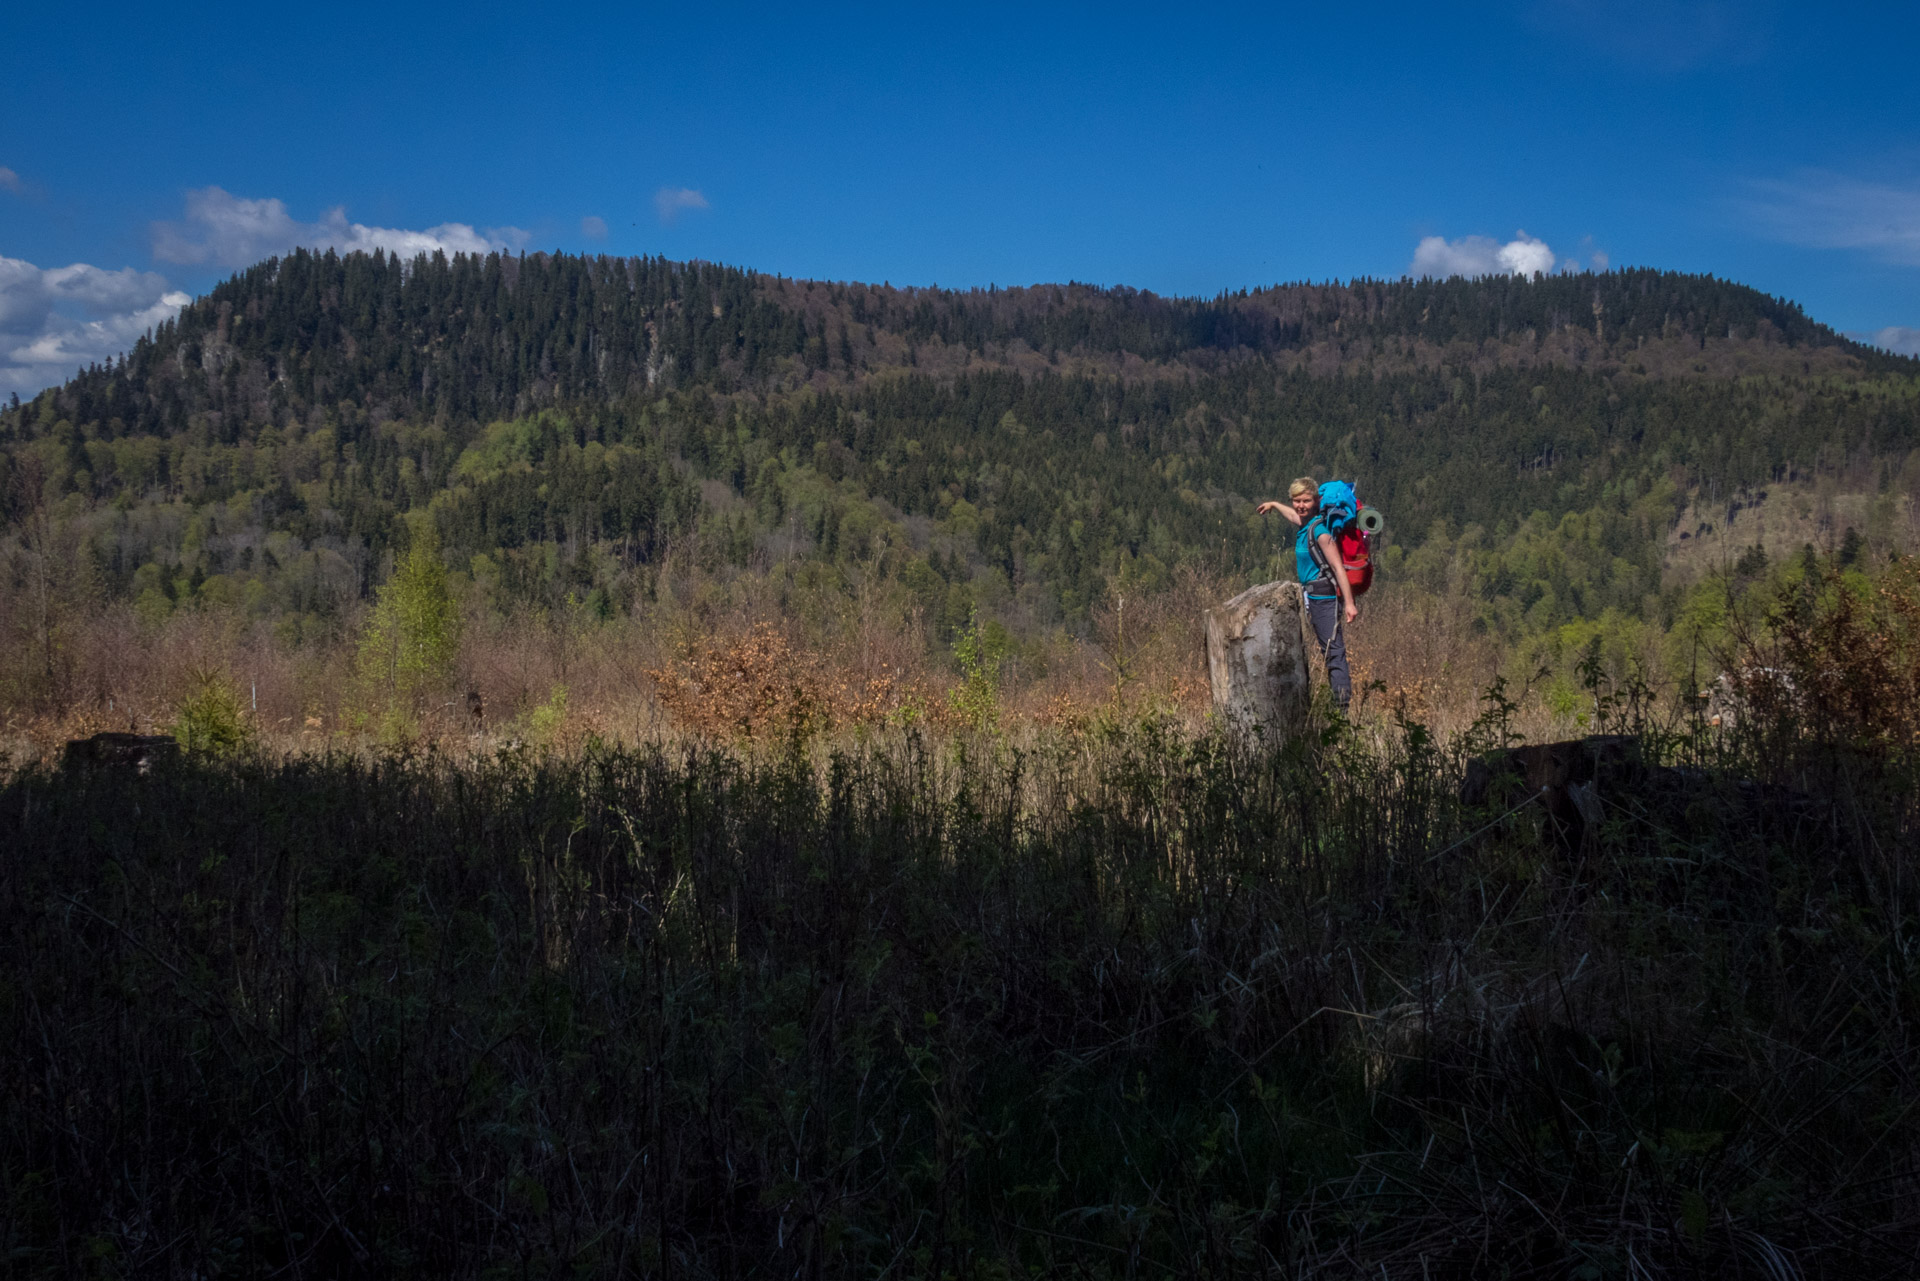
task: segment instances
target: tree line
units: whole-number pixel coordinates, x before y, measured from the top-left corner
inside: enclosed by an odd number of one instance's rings
[[[15,535],[31,511],[57,510],[72,526],[97,589],[165,607],[230,596],[263,613],[334,611],[373,592],[415,515],[427,516],[451,565],[489,581],[503,603],[575,596],[607,612],[631,601],[666,548],[684,544],[715,573],[793,558],[864,565],[900,580],[950,624],[985,599],[1039,622],[1075,625],[1117,578],[1150,585],[1190,561],[1254,578],[1283,571],[1279,534],[1249,511],[1299,473],[1352,478],[1391,522],[1386,573],[1464,596],[1490,627],[1538,629],[1612,610],[1647,616],[1679,608],[1661,577],[1668,531],[1702,491],[1737,505],[1741,494],[1823,473],[1871,493],[1920,494],[1920,385],[1907,360],[1867,355],[1781,300],[1710,278],[1635,270],[1568,277],[1299,285],[1198,300],[1076,285],[957,292],[792,281],[709,264],[557,255],[394,257],[300,252],[239,272],[118,360],[0,415],[0,474]],[[1324,371],[1287,354],[1330,333],[1510,347],[1576,323],[1619,351],[1731,341],[1773,363],[1757,376],[1646,376],[1624,362],[1489,362],[1458,353],[1401,369],[1352,360]],[[1124,352],[1149,360],[1140,370],[1039,359],[1040,351]],[[907,361],[932,348],[1008,356],[929,369]],[[1846,360],[1813,374],[1799,357],[1817,349]]]

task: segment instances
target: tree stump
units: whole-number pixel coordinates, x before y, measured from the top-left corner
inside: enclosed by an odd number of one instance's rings
[[[1205,613],[1208,663],[1213,706],[1235,736],[1244,742],[1274,746],[1289,739],[1305,726],[1317,671],[1302,592],[1298,584],[1277,582],[1256,586]]]
[[[173,759],[179,755],[179,745],[172,736],[106,732],[85,739],[68,741],[64,758],[68,765],[77,767],[108,766],[130,767],[140,774],[147,774],[156,761]]]

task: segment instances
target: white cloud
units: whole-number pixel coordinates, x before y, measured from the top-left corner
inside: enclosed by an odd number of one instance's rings
[[[1898,326],[1888,326],[1877,331],[1851,333],[1847,336],[1859,341],[1897,354],[1920,357],[1920,327]]]
[[[317,223],[303,223],[293,218],[282,201],[271,198],[254,200],[235,197],[219,187],[208,187],[187,193],[185,217],[179,221],[153,224],[153,255],[162,261],[198,266],[240,267],[302,247],[346,252],[382,250],[407,258],[434,251],[484,253],[521,247],[529,234],[515,227],[488,228],[483,232],[466,223],[445,223],[423,230],[384,228],[349,222],[342,207],[331,210]]]
[[[53,299],[74,303],[95,317],[118,314],[146,305],[169,290],[165,278],[157,273],[140,271],[131,267],[111,271],[85,264],[74,264],[67,267],[46,270],[42,277]]]
[[[174,316],[190,299],[188,294],[172,289],[163,276],[126,267],[114,272],[82,263],[45,270],[25,261],[0,256],[0,391],[28,395],[65,380],[83,366],[125,352],[145,331]]]
[[[18,332],[30,327],[37,327],[51,310],[51,304],[40,269],[27,262],[0,256],[0,334]]]
[[[672,224],[684,210],[704,210],[710,207],[709,202],[698,189],[662,187],[655,194],[654,198],[660,221],[664,224]]]
[[[1505,274],[1529,276],[1550,273],[1555,269],[1555,255],[1546,243],[1520,230],[1514,240],[1502,244],[1486,236],[1469,236],[1451,241],[1439,236],[1424,237],[1418,244],[1408,273],[1415,277],[1445,278],[1452,276],[1472,277]]]
[[[1590,267],[1595,272],[1604,272],[1608,270],[1610,265],[1610,256],[1604,251],[1594,251],[1590,256]]]
[[[608,225],[603,218],[590,215],[582,218],[580,224],[581,234],[588,239],[597,240],[605,240],[609,233]]]
[[[9,167],[0,166],[0,190],[5,190],[17,194],[24,194],[25,185],[17,173]]]
[[[26,261],[0,256],[0,392],[31,394],[69,378],[80,368],[125,352],[145,332],[176,314],[191,299],[160,274],[128,267],[113,271],[82,263],[46,270]],[[280,199],[241,199],[215,186],[189,192],[182,220],[153,224],[153,252],[159,261],[224,268],[241,267],[298,247],[330,248],[343,252],[380,249],[409,258],[421,253],[486,252],[520,248],[530,237],[513,226],[478,230],[466,223],[446,223],[420,231],[379,227],[349,222],[343,209],[330,210],[318,223],[295,220]],[[0,168],[0,188],[22,192],[24,185],[11,169]]]
[[[1738,203],[1748,218],[1763,234],[1784,242],[1811,247],[1862,251],[1888,262],[1920,266],[1920,185],[1868,182],[1825,171],[1804,171],[1790,178],[1753,183],[1754,196]]]

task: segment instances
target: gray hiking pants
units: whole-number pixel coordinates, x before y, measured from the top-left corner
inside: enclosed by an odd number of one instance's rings
[[[1344,642],[1341,601],[1337,598],[1323,598],[1307,597],[1309,619],[1325,657],[1329,681],[1335,701],[1340,708],[1345,709],[1351,700],[1351,680]]]

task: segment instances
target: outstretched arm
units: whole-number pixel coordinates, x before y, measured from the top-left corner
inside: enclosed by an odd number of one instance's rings
[[[1285,517],[1288,521],[1296,526],[1301,525],[1301,518],[1290,503],[1285,503],[1273,500],[1269,500],[1257,505],[1256,514],[1263,515],[1277,512]]]

